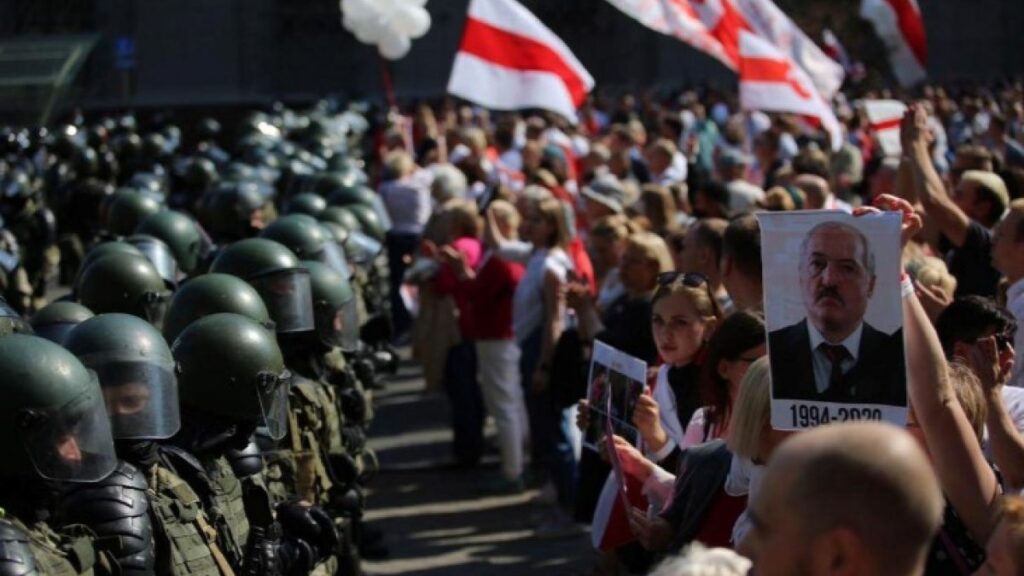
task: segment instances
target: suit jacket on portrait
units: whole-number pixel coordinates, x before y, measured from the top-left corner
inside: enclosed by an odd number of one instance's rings
[[[906,406],[906,381],[904,352],[901,328],[889,336],[864,322],[857,363],[843,376],[847,389],[834,396],[818,392],[815,385],[813,364],[807,320],[798,323],[769,333],[769,342],[773,395],[777,399],[840,402],[859,404],[884,404],[896,406]]]

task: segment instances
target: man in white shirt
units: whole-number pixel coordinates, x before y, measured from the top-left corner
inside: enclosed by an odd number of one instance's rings
[[[992,238],[992,264],[1006,279],[1009,285],[1006,295],[1006,307],[1017,322],[1017,329],[1014,335],[1014,350],[1024,349],[1024,306],[1024,201],[1014,199],[1002,220],[995,226]],[[1024,387],[1024,362],[1015,364],[1008,385],[1016,387]]]

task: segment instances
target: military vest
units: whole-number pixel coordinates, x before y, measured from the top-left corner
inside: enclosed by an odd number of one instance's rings
[[[27,535],[38,573],[42,576],[92,576],[97,563],[97,558],[91,536],[85,528],[72,526],[63,534],[57,532],[44,522],[38,522],[28,526],[16,519],[9,518],[12,524]]]
[[[246,514],[241,483],[224,455],[202,461],[209,483],[210,499],[208,512],[219,535],[218,542],[232,561],[232,566],[241,567],[250,528]]]
[[[157,542],[157,553],[158,572],[175,576],[204,576],[233,575],[231,567],[217,542],[217,531],[209,522],[203,508],[201,500],[187,483],[169,469],[158,464],[153,469],[147,480]]]
[[[333,486],[324,459],[325,450],[342,448],[336,400],[330,387],[304,378],[297,378],[289,391],[288,434],[277,450],[269,450],[264,453],[267,487],[276,504],[295,495],[313,504],[322,504],[328,501],[328,493]]]

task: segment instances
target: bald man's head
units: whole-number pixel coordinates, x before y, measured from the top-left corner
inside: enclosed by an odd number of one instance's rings
[[[806,201],[805,208],[810,209],[823,209],[829,197],[832,194],[828,183],[824,178],[811,174],[800,174],[794,182],[794,185],[805,193]]]
[[[826,426],[798,434],[783,443],[772,457],[760,491],[748,510],[755,529],[743,545],[763,576],[774,574],[828,574],[839,565],[853,574],[911,575],[920,573],[928,546],[941,521],[943,495],[926,457],[910,435],[895,426],[876,423],[849,423]]]

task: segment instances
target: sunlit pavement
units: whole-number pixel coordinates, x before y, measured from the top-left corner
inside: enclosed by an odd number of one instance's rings
[[[376,396],[376,417],[371,433],[370,445],[377,451],[383,471],[372,481],[372,491],[367,500],[367,518],[372,525],[383,530],[390,553],[388,560],[363,562],[368,575],[529,575],[534,576],[587,574],[597,560],[587,534],[556,540],[540,540],[532,536],[532,528],[543,519],[547,508],[531,502],[537,491],[516,495],[489,497],[478,496],[477,486],[481,476],[497,473],[497,454],[489,454],[481,469],[468,472],[449,469],[451,437],[448,406],[442,392],[426,392],[417,368],[406,361],[396,379]],[[489,427],[488,436],[493,437],[493,427]]]

